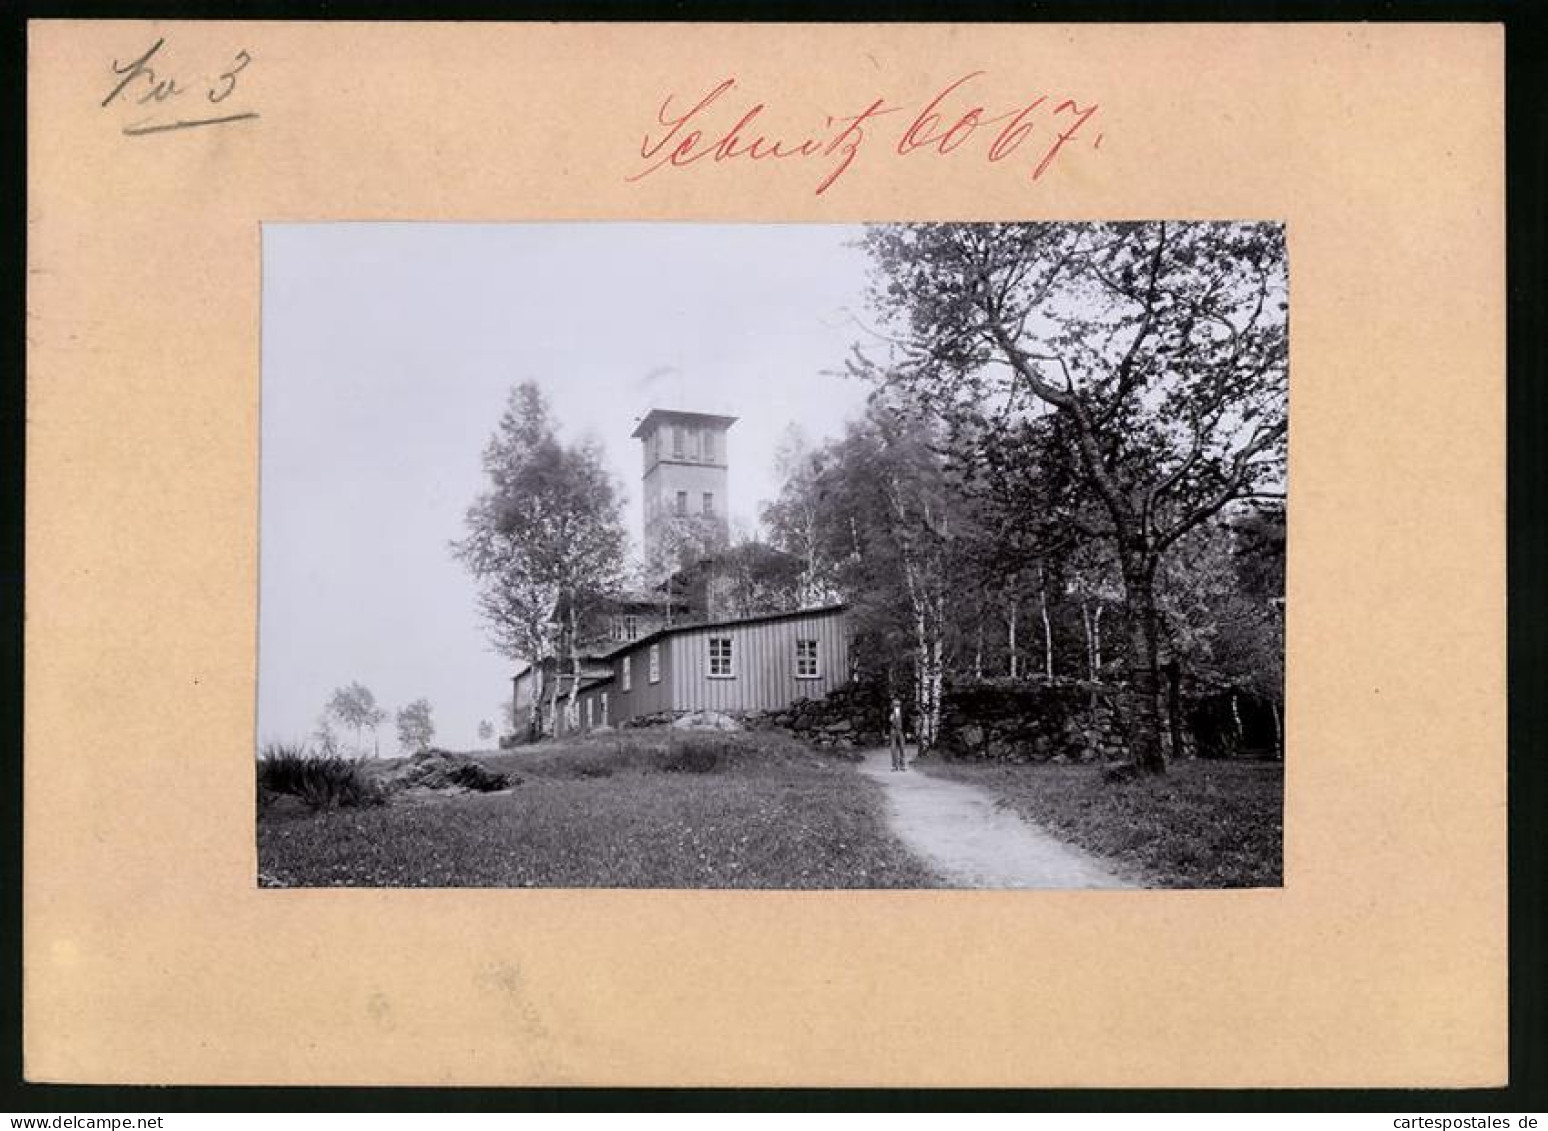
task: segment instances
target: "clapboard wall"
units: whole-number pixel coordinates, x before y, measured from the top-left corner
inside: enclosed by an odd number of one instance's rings
[[[672,660],[669,640],[658,635],[654,638],[646,638],[641,644],[613,658],[612,693],[610,697],[614,724],[630,718],[672,710]],[[649,654],[652,643],[658,647],[660,656],[659,678],[654,684],[649,681]],[[624,692],[622,669],[625,663],[631,664],[630,691]]]
[[[602,725],[601,696],[607,694],[607,723],[616,726],[632,718],[669,712],[712,710],[730,713],[778,710],[801,698],[821,698],[849,680],[847,628],[843,606],[663,630],[632,644],[609,658],[606,682],[583,690],[578,698],[581,731]],[[729,677],[709,675],[710,639],[723,637],[732,641],[732,673]],[[816,641],[819,673],[813,678],[797,675],[797,641]],[[652,647],[659,649],[659,678],[653,683],[649,677],[649,655]],[[629,690],[624,691],[623,665],[630,665]],[[593,702],[591,728],[586,723],[586,701]],[[568,733],[561,709],[557,733]]]
[[[740,622],[675,630],[670,637],[671,670],[672,710],[740,712],[777,710],[800,698],[820,698],[846,682],[849,674],[845,617],[841,607]],[[729,678],[709,675],[709,640],[718,637],[732,640],[733,673]],[[803,678],[796,675],[796,642],[801,639],[816,640],[820,674],[815,678]]]

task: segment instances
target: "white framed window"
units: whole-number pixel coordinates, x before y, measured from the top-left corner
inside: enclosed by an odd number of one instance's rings
[[[623,618],[623,638],[627,641],[632,641],[637,639],[639,634],[639,617],[635,614],[626,614]]]
[[[732,638],[727,636],[710,636],[708,640],[708,673],[711,678],[734,678],[734,662]]]
[[[684,455],[684,435],[685,429],[681,426],[671,426],[673,441],[673,456],[677,459],[682,459]]]
[[[815,679],[821,677],[818,641],[814,639],[797,639],[795,643],[795,676],[800,679]]]
[[[621,663],[620,683],[622,692],[627,693],[631,691],[632,677],[632,655],[627,655],[622,658]]]
[[[702,496],[702,513],[707,516],[711,516],[715,514],[714,505],[714,496],[713,492],[704,492]]]
[[[676,515],[682,517],[688,514],[688,491],[678,491],[676,494],[676,504],[675,511]]]
[[[653,684],[659,682],[660,676],[660,653],[658,644],[651,644],[648,651],[648,681]]]
[[[608,725],[609,706],[608,699],[608,693],[604,691],[599,693],[599,701],[600,723],[604,727]]]
[[[593,714],[594,700],[588,697],[585,702],[585,725],[586,729],[591,729],[593,725]]]

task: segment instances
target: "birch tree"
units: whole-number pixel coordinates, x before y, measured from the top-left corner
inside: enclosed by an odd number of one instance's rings
[[[568,709],[575,716],[581,666],[581,625],[600,600],[616,589],[622,579],[626,538],[620,495],[598,446],[562,443],[543,392],[531,381],[515,387],[482,459],[488,487],[466,512],[467,536],[452,547],[478,583],[478,604],[496,648],[513,659],[537,664],[547,657],[563,658],[570,671]],[[543,726],[551,734],[558,708],[560,683],[555,670]]]
[[[421,752],[430,746],[435,731],[431,705],[426,698],[418,698],[400,709],[396,716],[396,724],[401,748],[411,753]]]
[[[953,563],[962,504],[938,453],[930,422],[898,411],[876,396],[861,419],[850,424],[843,437],[813,453],[800,475],[787,481],[782,503],[788,514],[811,514],[814,557],[831,564],[832,586],[849,602],[855,627],[854,646],[863,664],[901,692],[905,680],[922,753],[938,743],[948,633],[953,619]]]
[[[797,426],[791,425],[785,433],[775,455],[775,474],[783,486],[778,497],[762,508],[760,518],[776,547],[795,556],[801,564],[798,599],[803,608],[827,603],[837,598],[835,563],[829,561],[821,539],[822,524],[815,481],[819,466],[815,455]]]
[[[1082,637],[1085,677],[1094,682],[1104,678],[1107,654],[1104,650],[1104,625],[1113,610],[1122,605],[1121,585],[1109,546],[1101,541],[1078,541],[1064,564],[1063,597],[1078,613]]]
[[[386,711],[379,707],[373,693],[362,684],[357,681],[335,690],[324,712],[325,718],[330,717],[355,731],[356,737],[355,749],[357,757],[363,755],[363,730],[372,729],[374,743],[377,729],[386,716]],[[373,748],[379,757],[379,744]]]

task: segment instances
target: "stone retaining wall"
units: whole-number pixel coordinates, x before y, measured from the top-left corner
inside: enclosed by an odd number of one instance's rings
[[[842,749],[875,747],[885,744],[888,704],[885,694],[867,685],[852,684],[838,689],[823,699],[802,699],[781,710],[768,712],[749,721],[749,726],[781,728],[816,746]]]
[[[941,748],[956,758],[1013,762],[1083,762],[1121,760],[1126,754],[1126,738],[1122,716],[1117,705],[1118,687],[1081,681],[1038,680],[989,680],[951,688],[943,698]]]
[[[1115,761],[1126,759],[1127,739],[1119,700],[1121,686],[1083,681],[1034,679],[998,679],[955,685],[944,690],[940,750],[948,757],[1018,763]],[[797,701],[780,710],[735,716],[746,729],[780,728],[815,746],[844,750],[885,746],[889,701],[884,689],[868,684],[850,684],[822,699]],[[668,726],[677,715],[667,712],[629,719],[623,727]],[[1192,734],[1185,737],[1192,754]]]

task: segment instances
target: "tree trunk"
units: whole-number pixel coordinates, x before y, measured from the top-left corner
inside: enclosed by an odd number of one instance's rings
[[[1015,679],[1019,677],[1018,620],[1018,606],[1013,600],[1007,617],[1008,633],[1009,671],[1010,678]]]
[[[1081,604],[1082,623],[1085,636],[1088,668],[1088,679],[1093,683],[1088,698],[1088,706],[1094,710],[1098,704],[1098,697],[1095,685],[1099,678],[1099,664],[1097,659],[1096,630],[1095,618],[1089,601],[1082,599]],[[1100,612],[1100,605],[1096,611]]]
[[[916,635],[914,673],[914,716],[916,737],[922,723],[927,707],[926,657],[922,639]]]
[[[1131,759],[1145,772],[1164,773],[1165,765],[1161,739],[1158,667],[1158,625],[1154,589],[1155,562],[1153,558],[1132,551],[1126,555],[1123,568],[1129,639],[1129,682],[1124,694]]]
[[[939,630],[943,599],[938,596],[921,595],[911,586],[913,592],[915,639],[915,736],[918,747],[918,756],[924,756],[934,748],[938,739],[943,677],[943,645]]]
[[[1180,691],[1180,666],[1175,658],[1168,661],[1163,669],[1166,681],[1167,715],[1171,757],[1174,761],[1183,757],[1185,752]]]
[[[1085,637],[1088,673],[1088,678],[1094,682],[1097,678],[1098,670],[1095,655],[1094,628],[1091,608],[1088,601],[1082,600],[1081,607],[1082,625]]]
[[[1095,609],[1093,621],[1094,639],[1094,657],[1095,667],[1094,678],[1099,679],[1103,664],[1101,621],[1104,610],[1104,605],[1098,603]]]
[[[1054,663],[1053,640],[1046,596],[1046,580],[1044,568],[1040,563],[1038,568],[1039,582],[1039,604],[1044,637],[1045,661],[1045,675],[1051,681],[1054,677]]]
[[[569,650],[571,671],[571,681],[566,708],[566,723],[572,733],[579,728],[578,694],[581,678],[580,655],[578,645],[578,616],[573,599],[569,607],[568,624]]]
[[[559,706],[559,690],[561,682],[561,669],[560,654],[562,650],[562,641],[557,641],[553,659],[553,670],[546,692],[548,700],[548,709],[540,724],[544,737],[557,737],[557,722]]]
[[[939,639],[921,638],[916,650],[918,673],[916,684],[915,738],[918,746],[918,756],[923,757],[935,748],[938,742],[942,684],[942,644]]]
[[[818,584],[818,549],[815,529],[816,525],[816,516],[809,511],[805,517],[803,526],[804,558],[804,583],[802,587],[802,607],[810,607],[819,603]]]
[[[941,736],[941,686],[944,680],[944,645],[941,639],[941,604],[944,600],[938,597],[935,601],[935,616],[932,621],[933,630],[930,634],[930,675],[927,696],[929,700],[929,712],[925,716],[920,738],[920,753],[926,753],[938,746]]]

